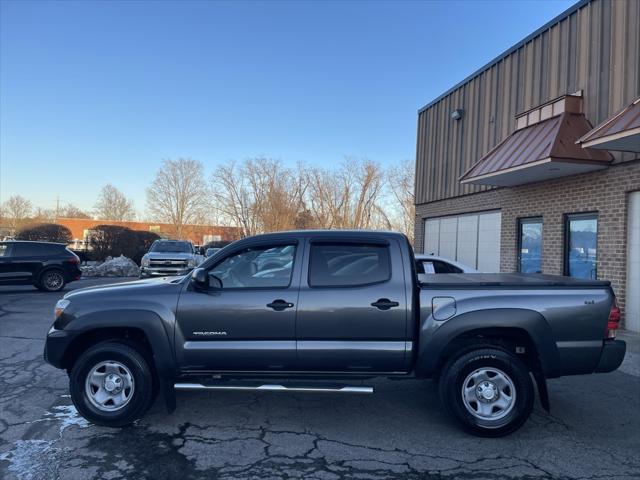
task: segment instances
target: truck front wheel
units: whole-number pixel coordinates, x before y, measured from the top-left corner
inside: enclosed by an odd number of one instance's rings
[[[105,341],[91,347],[79,357],[73,366],[70,376],[70,392],[73,403],[81,415],[94,424],[110,427],[120,427],[128,425],[144,415],[153,401],[153,377],[147,361],[140,353],[129,345],[118,341]]]
[[[525,423],[532,411],[534,399],[534,388],[528,369],[518,357],[504,350],[489,347],[471,351],[449,361],[445,367],[439,382],[439,392],[441,401],[445,407],[469,432],[479,436],[490,437],[504,436],[515,431]]]

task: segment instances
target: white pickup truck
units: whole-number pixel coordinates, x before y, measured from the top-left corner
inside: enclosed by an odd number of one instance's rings
[[[191,241],[177,240],[157,240],[152,245],[148,252],[143,257],[141,263],[140,278],[145,278],[163,276],[186,275],[204,260],[204,256],[198,254]]]

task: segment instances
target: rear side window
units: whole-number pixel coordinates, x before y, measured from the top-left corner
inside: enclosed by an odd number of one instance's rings
[[[65,246],[61,245],[42,243],[16,243],[13,245],[12,256],[16,257],[47,256],[59,254]]]
[[[6,243],[2,243],[1,245],[0,243],[0,257],[3,257],[8,255],[9,251],[9,247]]]
[[[310,287],[326,287],[355,286],[371,284],[387,281],[391,278],[389,245],[336,243],[312,243],[310,252],[309,283]]]

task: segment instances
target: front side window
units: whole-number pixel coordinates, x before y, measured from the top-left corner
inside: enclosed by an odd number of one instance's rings
[[[597,279],[597,236],[598,222],[596,214],[579,214],[575,215],[567,215],[565,221],[565,274],[572,277],[592,279]]]
[[[220,280],[223,289],[252,288],[287,287],[290,283],[292,274],[295,251],[295,245],[283,245],[279,246],[264,246],[248,248],[231,255],[212,268],[209,273]]]
[[[352,286],[372,284],[389,280],[391,276],[389,249],[388,245],[379,245],[328,243],[312,243],[310,252],[309,285],[313,287]]]
[[[519,271],[522,273],[542,273],[542,235],[543,223],[541,218],[528,218],[519,220],[519,235],[518,239],[519,245],[518,251],[519,261]]]

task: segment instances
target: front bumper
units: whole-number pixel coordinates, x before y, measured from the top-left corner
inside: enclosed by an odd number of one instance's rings
[[[599,362],[595,370],[596,373],[607,373],[615,370],[622,364],[626,351],[626,343],[621,340],[605,340],[602,350]]]
[[[159,276],[179,276],[186,275],[194,269],[192,267],[186,268],[165,268],[145,267],[141,267],[140,272],[140,276],[143,278]]]
[[[53,366],[60,369],[65,368],[64,359],[65,354],[68,350],[68,347],[76,336],[76,332],[64,330],[58,330],[52,327],[49,331],[46,338],[44,350],[44,360]]]

